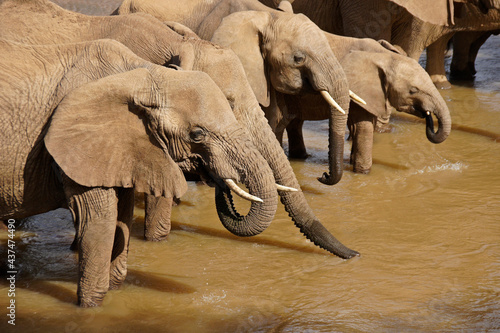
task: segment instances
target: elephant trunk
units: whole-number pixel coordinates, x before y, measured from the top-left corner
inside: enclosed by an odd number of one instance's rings
[[[303,234],[317,246],[343,259],[349,259],[356,256],[360,256],[358,252],[347,247],[338,240],[328,231],[314,214],[306,201],[303,192],[280,192],[281,201],[289,215]],[[297,180],[288,176],[289,180],[281,179],[278,181],[289,184],[286,186],[298,186]],[[286,171],[280,176],[286,176]]]
[[[345,129],[346,129],[350,99],[348,84],[346,76],[339,62],[335,59],[330,59],[327,61],[318,61],[317,66],[322,68],[312,68],[310,71],[310,81],[314,89],[320,92],[330,106],[329,125],[329,173],[324,173],[322,177],[317,179],[322,183],[328,185],[333,185],[337,183],[341,180],[343,172],[343,164]],[[326,73],[326,77],[314,77],[314,73]],[[330,64],[330,66],[324,66],[321,64]]]
[[[240,175],[249,191],[251,195],[261,199],[261,201],[252,201],[250,209],[246,216],[240,215],[235,209],[230,188],[218,184],[216,187],[215,201],[219,218],[225,228],[235,235],[244,237],[258,235],[269,226],[273,218],[277,208],[277,198],[276,187],[273,175],[265,160],[261,155],[256,153],[249,157],[244,162],[235,164],[236,169],[252,170]],[[237,151],[243,151],[248,152],[247,147],[239,149],[235,149],[235,153],[230,156],[236,156]],[[245,165],[245,168],[241,168],[237,165]]]
[[[322,248],[331,253],[344,259],[348,259],[359,255],[358,251],[351,250],[339,241],[326,229],[315,215],[307,202],[303,192],[289,192],[279,191],[280,198],[287,212],[301,232],[318,247]],[[254,142],[258,150],[266,160],[274,174],[274,179],[276,183],[293,188],[300,189],[300,185],[288,160],[283,150],[267,122],[260,107],[256,106],[258,112],[250,112],[258,116],[249,118],[242,117],[243,121],[248,121],[248,127],[252,132],[252,137],[257,139]]]
[[[336,110],[332,108],[329,120],[329,148],[328,152],[329,160],[329,173],[324,173],[322,177],[317,179],[322,183],[328,185],[335,185],[341,180],[343,172],[343,161],[345,129],[347,121],[347,114],[343,115]]]
[[[426,120],[426,135],[429,141],[436,144],[443,142],[447,138],[451,131],[451,119],[448,107],[442,98],[438,98],[438,102],[435,104],[436,106],[433,111],[427,111],[425,116]],[[432,114],[433,112],[438,121],[438,129],[435,133],[434,128],[434,124]]]

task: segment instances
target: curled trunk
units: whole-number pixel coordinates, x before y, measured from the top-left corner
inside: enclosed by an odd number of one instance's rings
[[[451,131],[451,119],[449,111],[444,101],[444,100],[434,105],[438,106],[432,111],[428,111],[425,117],[426,119],[426,135],[429,141],[436,144],[443,142],[447,138]],[[434,132],[434,124],[432,114],[433,112],[438,121],[438,130]]]
[[[236,164],[245,165],[244,170],[251,170],[245,175],[241,175],[251,195],[262,199],[262,202],[256,201],[252,201],[250,209],[247,215],[243,216],[238,213],[234,207],[231,191],[227,186],[223,188],[218,184],[216,188],[215,200],[218,214],[221,222],[227,230],[236,235],[245,237],[259,234],[269,226],[273,218],[277,208],[277,196],[275,183],[273,175],[266,162],[261,156],[254,155],[250,157],[245,161]]]

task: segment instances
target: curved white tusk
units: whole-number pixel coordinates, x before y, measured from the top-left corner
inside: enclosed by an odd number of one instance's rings
[[[340,112],[344,114],[346,114],[346,113],[340,106],[332,97],[327,91],[324,90],[320,91],[320,92],[323,97],[331,106],[335,108]]]
[[[277,190],[287,192],[298,192],[298,189],[290,187],[285,186],[278,184],[276,184]]]
[[[349,89],[349,94],[351,98],[352,99],[357,102],[364,105],[367,105],[367,103],[361,98],[356,94],[350,90]]]
[[[259,198],[248,193],[242,189],[231,179],[224,179],[225,184],[234,192],[239,196],[244,199],[250,201],[259,202],[263,202],[263,200]]]

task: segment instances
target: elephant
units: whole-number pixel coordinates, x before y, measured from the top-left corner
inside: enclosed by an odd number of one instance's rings
[[[68,207],[78,228],[79,277],[78,286],[78,302],[82,307],[99,306],[108,289],[118,288],[126,276],[128,247],[134,203],[134,190],[168,198],[181,196],[188,188],[182,172],[198,172],[209,178],[216,186],[216,206],[222,223],[236,234],[255,234],[263,231],[273,219],[277,206],[277,194],[272,171],[234,116],[225,96],[205,72],[179,71],[152,64],[140,58],[120,43],[110,40],[71,44],[32,46],[2,40],[0,44],[0,67],[3,74],[0,82],[1,118],[0,150],[3,157],[0,166],[0,219],[22,218],[61,207]],[[237,213],[232,205],[231,189],[241,180],[250,191],[242,195],[253,202],[247,216],[255,215],[247,221]]]
[[[355,172],[369,173],[372,163],[372,155],[373,131],[378,119],[388,121],[392,108],[426,118],[426,132],[428,140],[434,143],[442,143],[448,136],[451,129],[451,119],[447,105],[423,68],[414,60],[407,57],[386,41],[377,42],[369,38],[365,39],[344,37],[324,32],[332,51],[343,67],[348,79],[350,90],[363,91],[364,102],[351,100],[348,122],[353,144],[351,152],[351,161]],[[318,120],[329,119],[329,106],[315,94],[289,95],[278,95],[281,101],[282,107],[266,111],[266,116],[280,143],[282,142],[283,133],[286,127],[289,144],[289,156],[295,158],[305,158],[307,155],[302,134],[302,127],[304,120]],[[216,37],[222,35],[235,40],[240,39],[239,32],[240,22],[246,22],[248,13],[252,18],[257,11],[234,13],[226,17],[214,34],[214,40],[222,45],[231,44]],[[434,132],[432,114],[437,117],[439,125],[438,131]],[[241,52],[236,49],[240,59],[245,57],[245,48]]]
[[[296,0],[292,2],[294,12],[303,13],[325,31],[336,34],[353,37],[367,37],[375,39],[384,39],[401,48],[411,57],[418,60],[423,50],[427,47],[427,58],[426,69],[433,81],[438,87],[445,88],[450,86],[445,75],[444,64],[444,53],[448,41],[457,31],[488,31],[500,28],[500,2],[496,0],[442,0],[438,1],[430,0],[349,0]],[[258,0],[271,7],[279,4],[280,0]]]
[[[500,30],[494,30],[496,31],[476,32],[459,32],[454,35],[452,39],[453,49],[453,54],[452,61],[450,65],[450,79],[456,80],[469,81],[474,79],[476,73],[475,62],[479,49],[486,41],[490,36],[499,34]]]
[[[329,172],[318,179],[322,184],[333,185],[340,181],[343,171],[343,158],[344,136],[347,119],[346,111],[349,105],[349,91],[345,74],[330,48],[321,30],[303,15],[297,15],[273,9],[261,4],[256,0],[226,0],[206,1],[200,0],[180,2],[173,0],[125,0],[114,13],[120,15],[135,12],[144,12],[152,15],[163,21],[175,21],[187,26],[202,38],[230,48],[238,55],[243,65],[249,82],[260,104],[265,108],[276,108],[278,102],[275,97],[276,92],[291,95],[295,95],[310,90],[323,95],[331,104],[329,135],[330,139],[329,162]],[[240,11],[250,11],[244,21],[230,23],[224,19],[229,14]],[[228,34],[216,33],[220,24],[234,24],[236,30],[232,31]]]
[[[451,119],[449,110],[443,98],[432,82],[429,76],[418,62],[398,52],[396,48],[384,41],[377,42],[371,39],[361,39],[341,36],[325,33],[348,78],[351,89],[365,92],[363,98],[367,104],[351,101],[348,124],[352,144],[350,162],[353,166],[353,171],[357,173],[369,173],[372,165],[372,157],[373,135],[378,125],[387,123],[393,109],[426,119],[426,136],[431,143],[441,143],[447,138],[451,130]],[[287,120],[288,124],[280,124],[281,133],[277,131],[277,136],[280,140],[285,126],[288,135],[289,150],[293,157],[300,158],[307,156],[302,134],[302,126],[305,120],[315,120],[326,119],[324,102],[310,95],[302,99],[295,96],[285,97],[287,114],[279,117]],[[433,114],[438,120],[438,130],[434,130]]]
[[[6,2],[0,6],[0,35],[23,42],[27,37],[31,43],[45,44],[57,41],[64,42],[91,40],[95,38],[110,38],[120,41],[141,57],[156,64],[181,66],[181,68],[198,70],[207,73],[220,88],[231,105],[234,115],[251,139],[272,170],[277,184],[281,200],[294,223],[306,237],[318,246],[342,258],[350,258],[360,254],[343,245],[326,229],[308,204],[287,158],[269,127],[257,100],[247,80],[240,61],[232,51],[199,39],[182,37],[151,16],[143,13],[105,17],[91,17],[63,10],[49,1],[31,1],[30,7],[18,2]],[[145,236],[147,240],[159,241],[166,238],[170,230],[171,199],[167,200],[159,197],[146,196]],[[34,24],[38,28],[34,31],[24,31]],[[13,29],[1,29],[4,26],[15,25]],[[291,192],[290,189],[300,189]],[[60,28],[55,29],[58,23]]]

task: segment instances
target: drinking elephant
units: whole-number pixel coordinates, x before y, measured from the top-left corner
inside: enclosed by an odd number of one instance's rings
[[[349,93],[345,74],[330,48],[320,29],[303,15],[296,15],[272,9],[261,4],[256,0],[245,0],[187,1],[181,3],[175,0],[127,0],[114,12],[121,15],[132,12],[146,12],[164,21],[176,21],[189,27],[202,38],[230,48],[239,56],[245,70],[249,82],[260,104],[266,108],[277,108],[276,92],[294,95],[310,90],[323,95],[329,100],[332,107],[330,114],[331,125],[329,131],[331,146],[329,158],[329,173],[325,173],[319,180],[325,184],[332,185],[340,181],[343,172],[342,161],[344,141],[344,131],[347,120],[346,111],[349,105]],[[242,22],[230,22],[224,18],[233,12],[254,10],[253,14],[248,13]],[[228,34],[216,33],[221,24],[232,25],[235,29]]]
[[[29,37],[29,42],[42,44],[59,42],[82,41],[97,38],[111,38],[120,41],[141,57],[157,64],[174,65],[206,72],[220,88],[231,105],[234,115],[272,170],[277,184],[281,185],[278,189],[283,204],[294,222],[304,235],[317,245],[345,259],[358,254],[340,243],[322,224],[314,214],[301,191],[290,192],[290,189],[301,189],[286,156],[274,136],[252,91],[240,62],[233,52],[199,39],[183,38],[152,17],[143,13],[106,17],[91,17],[64,10],[47,1],[31,1],[29,5],[15,1],[6,1],[0,7],[0,34],[9,38],[22,41]],[[147,201],[145,228],[146,239],[159,240],[166,238],[170,230],[170,220],[171,200],[149,197]],[[26,33],[30,26],[36,26],[38,29]],[[12,29],[2,28],[13,25]]]
[[[58,46],[26,46],[3,41],[0,46],[2,117],[0,147],[3,158],[1,162],[0,219],[20,218],[67,206],[72,212],[77,227],[80,273],[78,288],[79,304],[86,307],[100,304],[108,288],[116,288],[124,281],[135,190],[157,196],[180,197],[187,188],[182,171],[202,173],[215,183],[217,208],[222,224],[236,234],[250,235],[262,232],[272,220],[277,206],[277,194],[272,172],[244,130],[236,120],[224,95],[206,73],[168,69],[144,61],[118,42],[109,40]],[[245,183],[250,192],[242,195],[253,202],[248,215],[242,218],[232,207],[230,188],[238,181]]]
[[[441,143],[447,138],[451,130],[451,119],[448,107],[426,72],[416,61],[400,53],[397,48],[385,41],[377,42],[371,39],[351,38],[325,33],[333,51],[343,67],[349,82],[350,89],[363,92],[364,103],[351,101],[348,124],[352,141],[351,157],[350,159],[354,172],[369,173],[372,163],[373,133],[378,123],[388,123],[392,109],[426,119],[426,136],[430,142]],[[305,120],[320,120],[328,118],[328,106],[320,99],[311,94],[302,96],[283,96],[284,106],[276,111],[280,114],[267,114],[271,126],[276,134],[278,141],[282,142],[283,133],[286,127],[289,145],[289,156],[296,158],[305,158],[307,154],[302,133],[302,127]],[[438,119],[438,128],[435,132],[432,114]],[[235,16],[243,13],[236,13]]]
[[[294,11],[306,15],[322,29],[328,32],[351,37],[367,37],[375,39],[384,39],[401,48],[411,57],[418,60],[423,50],[427,48],[427,62],[426,69],[435,84],[442,88],[450,86],[445,76],[444,63],[444,53],[448,41],[457,31],[484,31],[500,29],[500,2],[493,0],[442,0],[438,1],[430,0],[348,0],[294,0],[292,3]],[[270,7],[279,4],[280,0],[259,0]]]

